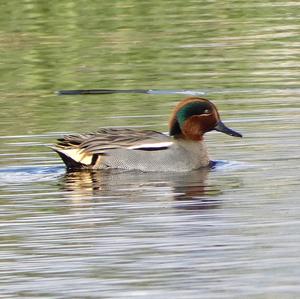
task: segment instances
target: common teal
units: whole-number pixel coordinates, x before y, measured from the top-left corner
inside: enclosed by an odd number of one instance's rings
[[[208,157],[207,151],[203,139],[203,135],[207,132],[214,130],[224,133],[231,136],[242,137],[242,135],[230,129],[220,120],[220,116],[216,107],[213,103],[206,99],[197,97],[188,97],[177,104],[171,116],[169,123],[169,136],[159,132],[151,130],[138,130],[119,128],[103,128],[93,133],[70,135],[65,136],[57,141],[59,142],[51,148],[58,153],[66,165],[67,169],[71,170],[88,169],[110,169],[115,168],[132,170],[151,171],[189,171],[203,167],[209,167],[211,163]]]

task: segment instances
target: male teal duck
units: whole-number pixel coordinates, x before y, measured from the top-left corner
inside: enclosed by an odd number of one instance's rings
[[[213,103],[206,99],[197,97],[188,97],[177,104],[171,116],[169,123],[169,136],[159,132],[151,130],[138,130],[119,128],[106,128],[100,129],[94,133],[68,135],[58,140],[58,143],[51,148],[58,153],[66,165],[67,169],[71,170],[88,169],[113,169],[117,168],[130,170],[153,171],[189,171],[203,167],[208,167],[211,165],[203,139],[203,135],[207,132],[214,130],[224,133],[231,136],[242,137],[242,135],[230,129],[220,120],[220,116],[216,107]]]

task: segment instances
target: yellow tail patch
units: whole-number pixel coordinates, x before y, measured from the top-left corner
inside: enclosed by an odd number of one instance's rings
[[[60,152],[69,157],[73,160],[79,163],[86,164],[84,165],[89,165],[92,163],[92,159],[93,155],[89,153],[83,152],[79,149],[58,149],[59,151]]]

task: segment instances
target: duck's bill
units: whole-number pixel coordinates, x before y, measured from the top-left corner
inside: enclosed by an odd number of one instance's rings
[[[219,132],[221,132],[231,136],[237,137],[241,137],[243,136],[239,133],[227,127],[223,122],[219,121],[215,127],[214,129]]]

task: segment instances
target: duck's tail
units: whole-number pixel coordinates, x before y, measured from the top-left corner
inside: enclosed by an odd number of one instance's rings
[[[65,149],[53,146],[49,147],[56,152],[61,158],[65,164],[67,169],[70,170],[77,170],[84,169],[93,168],[93,163],[95,159],[94,155],[89,153],[83,152],[79,149]]]

